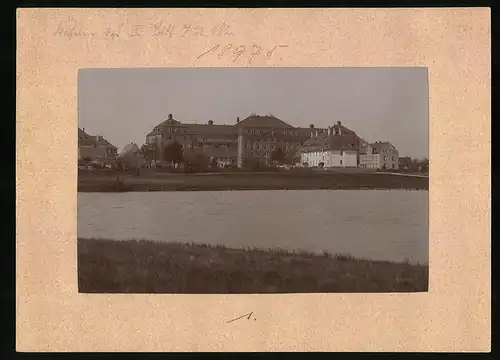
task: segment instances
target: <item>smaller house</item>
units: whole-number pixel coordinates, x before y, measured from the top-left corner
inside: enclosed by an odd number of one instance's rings
[[[110,161],[115,159],[117,155],[117,147],[111,144],[109,141],[98,135],[93,136],[86,133],[84,128],[82,129],[78,128],[78,160],[87,159],[94,163],[104,164]]]
[[[301,150],[301,163],[314,167],[323,167],[327,168],[336,167],[358,167],[358,151],[360,144],[360,139],[355,132],[343,126],[340,121],[337,124],[326,129],[314,129],[311,133],[311,138],[305,142]]]
[[[126,145],[117,157],[117,160],[121,162],[125,167],[126,169],[130,169],[139,168],[144,166],[148,163],[141,151],[138,145],[134,143],[131,143]]]
[[[412,168],[412,161],[411,157],[399,157],[399,168],[402,169],[407,170],[411,170]]]
[[[360,154],[359,159],[360,164],[358,165],[362,168],[381,169],[399,169],[399,155],[398,151],[392,143],[388,142],[384,142],[378,141],[378,142],[367,144],[363,144]]]

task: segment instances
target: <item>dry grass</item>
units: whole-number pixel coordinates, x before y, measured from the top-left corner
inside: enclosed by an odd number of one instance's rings
[[[420,292],[428,290],[428,266],[358,259],[325,251],[321,255],[301,251],[291,253],[281,249],[263,250],[254,248],[244,249],[230,249],[220,245],[214,246],[195,244],[161,243],[146,241],[119,241],[95,239],[78,239],[78,269],[79,291],[86,293],[257,293],[374,292]]]
[[[209,175],[205,174],[175,174],[145,173],[140,176],[122,176],[123,183],[117,183],[116,175],[111,172],[80,172],[78,176],[78,192],[113,192],[136,191],[188,191],[227,190],[279,190],[286,189],[291,190],[314,189],[407,189],[428,190],[429,178],[397,176],[386,174],[362,173],[334,173],[327,172],[321,173],[307,172],[277,173],[234,173]]]

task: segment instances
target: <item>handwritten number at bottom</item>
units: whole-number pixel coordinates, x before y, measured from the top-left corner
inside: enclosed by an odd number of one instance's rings
[[[252,312],[245,314],[239,317],[232,319],[226,322],[228,323],[233,322],[240,319],[245,318],[248,320],[250,320],[251,316],[252,316],[253,312]],[[254,317],[254,321],[256,320]]]

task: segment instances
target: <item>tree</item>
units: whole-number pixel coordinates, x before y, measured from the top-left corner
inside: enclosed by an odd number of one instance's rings
[[[216,158],[214,158],[216,157],[212,158],[210,165],[211,168],[218,168],[218,163]]]
[[[325,162],[321,162],[317,165],[321,168],[323,168],[325,164],[323,163]]]
[[[421,172],[427,172],[429,168],[429,161],[425,156],[423,160],[422,159],[420,170],[421,168]]]
[[[140,150],[145,160],[149,162],[150,163],[154,160],[156,160],[156,144],[145,144],[143,145],[142,145]]]
[[[195,158],[194,159],[194,164],[196,168],[197,171],[202,171],[208,168],[209,164],[210,163],[209,158],[202,154],[196,154]]]
[[[260,166],[259,162],[257,159],[253,158],[247,158],[243,160],[243,167],[248,170],[252,171],[256,171],[259,170]]]
[[[285,162],[286,156],[286,155],[281,148],[277,148],[271,152],[271,160],[274,162],[279,162],[277,163],[282,164]]]
[[[164,148],[164,160],[170,162],[174,164],[179,164],[183,159],[183,151],[181,143],[180,145],[176,140],[168,145]]]

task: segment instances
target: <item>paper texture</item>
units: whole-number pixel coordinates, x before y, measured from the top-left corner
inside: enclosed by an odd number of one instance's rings
[[[64,9],[18,9],[17,92],[17,351],[436,351],[490,351],[490,11],[486,8],[459,9]],[[428,293],[405,294],[306,294],[284,295],[78,295],[76,262],[77,96],[77,73],[80,68],[108,67],[221,67],[230,66],[332,67],[417,66],[429,68],[430,106],[430,288]],[[225,321],[250,312],[256,320]]]

